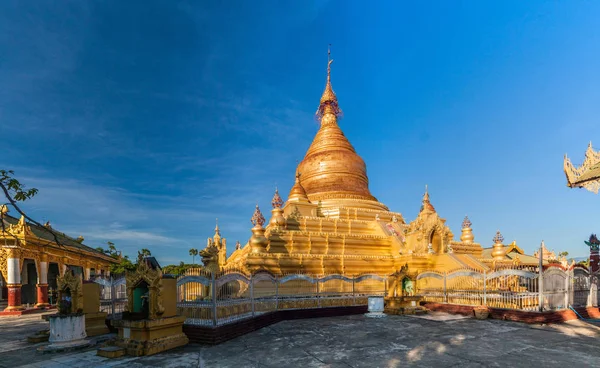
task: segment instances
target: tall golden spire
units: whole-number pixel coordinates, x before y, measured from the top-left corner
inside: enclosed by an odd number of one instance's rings
[[[327,75],[327,79],[325,89],[320,100],[320,104],[317,110],[316,114],[317,118],[323,121],[323,116],[327,113],[331,113],[337,117],[343,113],[339,107],[337,97],[334,92],[331,85],[331,65],[333,61],[331,58],[330,44],[328,50],[328,58]]]
[[[423,197],[422,204],[420,211],[429,210],[427,211],[435,212],[435,208],[433,206],[430,202],[430,197],[428,191],[428,187],[426,184],[425,188],[426,187],[425,193]]]
[[[298,166],[298,170],[302,175],[301,187],[305,190],[306,194],[311,202],[316,202],[323,199],[342,198],[376,201],[369,190],[365,163],[345,136],[337,123],[338,117],[341,113],[336,96],[331,85],[331,66],[332,60],[329,50],[328,55],[327,81],[316,115],[320,122],[320,128],[316,135],[303,160]]]

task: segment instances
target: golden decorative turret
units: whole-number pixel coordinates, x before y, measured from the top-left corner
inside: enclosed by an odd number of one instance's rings
[[[282,207],[284,203],[279,194],[277,188],[276,190],[271,203],[273,208],[271,211],[272,215],[271,219],[269,223],[271,226],[280,227],[285,227],[286,221],[283,215],[283,211]]]
[[[423,211],[428,212],[435,212],[435,208],[433,206],[430,202],[430,198],[428,192],[428,188],[426,184],[425,193],[423,197],[422,204],[420,211],[423,212]]]
[[[250,239],[250,245],[253,253],[261,253],[266,251],[266,247],[268,243],[268,239],[264,236],[265,230],[263,226],[265,222],[265,219],[260,210],[258,204],[257,204],[253,215],[251,221],[254,226],[252,229],[253,236]]]
[[[469,219],[466,215],[462,224],[462,228],[461,231],[462,233],[460,237],[461,242],[469,244],[473,242],[474,240],[474,236],[472,232],[472,227],[471,229],[472,224]]]
[[[309,201],[308,197],[305,190],[301,184],[300,183],[300,174],[297,170],[295,179],[295,183],[291,189],[288,197],[288,201],[299,202],[303,202],[308,203]]]
[[[320,128],[315,137],[304,158],[297,168],[302,175],[302,185],[310,201],[314,203],[320,200],[349,198],[376,201],[369,190],[365,163],[344,135],[337,123],[337,119],[341,114],[337,98],[332,88],[330,76],[332,59],[328,59],[327,82],[316,115],[320,122]],[[380,208],[386,207],[380,204]]]
[[[502,235],[499,230],[498,230],[496,234],[493,239],[494,243],[493,247],[492,254],[493,259],[498,260],[503,260],[506,252],[505,253],[506,250],[503,244],[504,239]]]

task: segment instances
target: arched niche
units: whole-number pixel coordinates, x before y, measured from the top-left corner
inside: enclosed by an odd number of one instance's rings
[[[434,253],[439,254],[444,253],[443,244],[443,239],[438,229],[433,229],[429,237],[429,244],[433,245],[432,246],[432,249]]]
[[[133,319],[148,319],[149,315],[149,287],[148,283],[144,280],[140,280],[133,288],[133,310],[131,311]]]
[[[64,276],[57,278],[57,295],[58,293],[57,301],[59,308],[59,313],[64,314],[81,313],[83,310],[83,295],[82,282],[80,277],[76,276],[71,272],[67,271]]]

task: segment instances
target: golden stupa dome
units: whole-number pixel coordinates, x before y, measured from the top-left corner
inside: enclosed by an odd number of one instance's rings
[[[304,158],[297,167],[300,174],[302,186],[311,202],[317,201],[323,198],[349,198],[376,201],[369,191],[368,180],[365,163],[345,136],[338,125],[336,120],[341,113],[336,96],[331,86],[330,77],[330,67],[332,60],[329,60],[326,86],[316,115],[320,120],[320,128],[315,137]]]

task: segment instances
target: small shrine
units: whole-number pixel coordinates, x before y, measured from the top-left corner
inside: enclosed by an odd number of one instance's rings
[[[85,319],[83,305],[84,300],[83,295],[82,281],[80,277],[75,275],[72,271],[68,270],[63,276],[57,278],[58,304],[58,313],[46,317],[50,324],[49,339],[50,345],[38,348],[38,351],[43,352],[61,351],[67,349],[82,348],[90,345],[90,341],[86,339]]]
[[[126,275],[126,283],[128,303],[121,319],[112,321],[113,326],[119,330],[116,345],[120,350],[102,348],[98,350],[98,355],[109,357],[117,357],[124,354],[135,356],[151,355],[188,344],[188,338],[183,332],[184,316],[178,316],[176,308],[176,279],[164,276],[155,258],[151,257],[143,258],[140,254],[136,271]]]
[[[427,309],[419,305],[422,297],[415,295],[415,277],[408,272],[408,263],[393,274],[390,277],[391,282],[388,290],[388,294],[384,299],[384,313],[396,315],[413,314],[420,314],[427,313]]]

